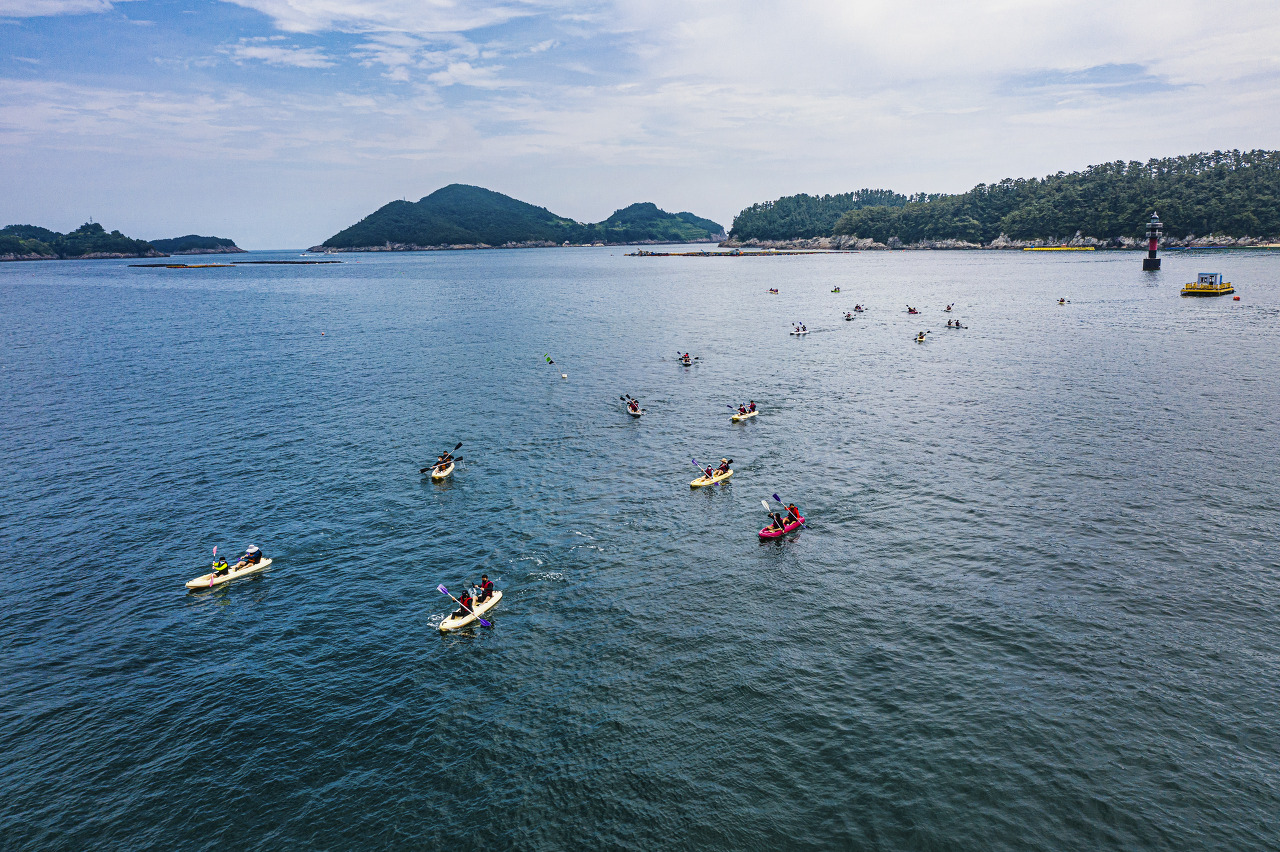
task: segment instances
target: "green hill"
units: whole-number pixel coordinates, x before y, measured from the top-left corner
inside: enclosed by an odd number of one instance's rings
[[[766,240],[806,239],[829,236],[837,220],[847,211],[873,206],[902,206],[912,201],[923,201],[932,196],[905,196],[888,190],[862,189],[855,192],[832,195],[814,196],[803,194],[782,197],[776,200],[755,204],[735,216],[729,235],[730,240],[741,241],[753,239]]]
[[[234,244],[233,240],[225,238],[199,236],[193,234],[175,238],[151,240],[151,245],[160,251],[171,255],[180,254],[241,253],[245,251]]]
[[[391,247],[408,249],[463,245],[502,245],[610,242],[672,241],[682,242],[711,240],[723,231],[717,224],[689,213],[670,214],[649,203],[631,205],[615,212],[609,219],[597,224],[583,224],[550,211],[480,187],[452,183],[415,202],[393,201],[314,248],[346,250]]]
[[[10,260],[23,259],[56,259],[122,257],[155,257],[164,255],[147,242],[129,238],[117,231],[107,232],[99,223],[87,223],[67,235],[33,225],[10,225],[0,230],[0,259]]]
[[[1039,179],[1006,179],[991,185],[980,184],[964,194],[933,197],[922,202],[856,209],[842,215],[831,232],[888,243],[895,238],[903,243],[955,239],[986,244],[1004,235],[1016,240],[1060,241],[1076,235],[1117,244],[1142,237],[1145,222],[1152,210],[1158,211],[1165,225],[1165,236],[1176,239],[1210,235],[1238,238],[1280,236],[1280,151],[1202,153],[1140,162],[1115,162],[1092,166],[1080,172],[1060,173]]]

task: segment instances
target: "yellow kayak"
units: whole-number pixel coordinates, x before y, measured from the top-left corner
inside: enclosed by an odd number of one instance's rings
[[[756,416],[760,412],[756,411],[752,411],[745,413],[736,413],[731,416],[731,422],[739,422]]]
[[[692,488],[697,488],[716,483],[727,479],[733,475],[733,470],[729,469],[722,474],[717,474],[709,478],[704,476],[690,482]]]
[[[442,480],[450,476],[454,468],[454,463],[450,462],[448,466],[442,469],[433,469],[430,475],[431,479],[437,481]]]

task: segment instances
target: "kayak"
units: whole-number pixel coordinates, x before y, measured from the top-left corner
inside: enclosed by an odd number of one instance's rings
[[[679,363],[684,366],[692,366],[692,361],[685,360],[681,360]]]
[[[459,617],[454,617],[452,613],[441,621],[439,628],[440,632],[446,632],[460,628],[476,622],[478,615],[483,615],[487,612],[501,600],[503,593],[499,591],[494,591],[493,595],[486,601],[472,607],[472,612],[466,613]]]
[[[236,571],[230,571],[220,576],[211,573],[200,576],[186,583],[185,586],[190,589],[209,588],[245,576],[260,572],[272,564],[273,559],[265,558],[256,564],[247,566]]]
[[[847,321],[851,321],[855,318],[852,316],[847,316],[843,318]]]
[[[759,532],[759,538],[776,538],[791,532],[795,530],[801,526],[804,520],[803,515],[799,520],[786,525],[784,530],[771,529],[772,524]]]
[[[733,475],[733,470],[731,469],[722,474],[718,473],[709,478],[703,476],[690,482],[692,488],[697,488],[716,483],[727,479]]]
[[[744,414],[740,413],[733,414],[730,421],[737,422],[754,417],[760,412],[758,411],[751,411]]]
[[[810,332],[806,330],[807,331],[794,331],[788,334],[795,336],[801,336],[806,335]]]
[[[643,415],[646,411],[645,409],[641,409],[638,411],[634,411],[629,407],[626,408],[627,413],[634,417],[639,417]]]
[[[435,469],[433,468],[430,475],[432,480],[442,480],[450,476],[454,469],[455,464],[451,462],[449,465],[442,470]]]

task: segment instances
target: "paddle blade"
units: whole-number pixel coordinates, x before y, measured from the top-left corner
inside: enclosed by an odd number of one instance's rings
[[[766,512],[770,511],[770,507],[766,501],[762,499],[761,501],[762,505],[766,511]]]
[[[445,586],[442,584],[437,587],[437,590],[448,597],[449,594]]]
[[[477,619],[482,626],[491,628],[493,625],[489,622],[482,618],[477,615]]]
[[[772,496],[773,499],[781,504],[783,502],[778,495],[779,494],[774,493]]]
[[[462,446],[462,442],[460,441],[455,445],[454,450],[455,451],[461,447]]]

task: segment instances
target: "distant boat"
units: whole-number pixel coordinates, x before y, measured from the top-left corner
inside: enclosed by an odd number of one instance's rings
[[[1197,281],[1185,284],[1181,291],[1180,296],[1216,296],[1229,295],[1235,292],[1233,286],[1230,282],[1223,282],[1221,273],[1199,273]]]

